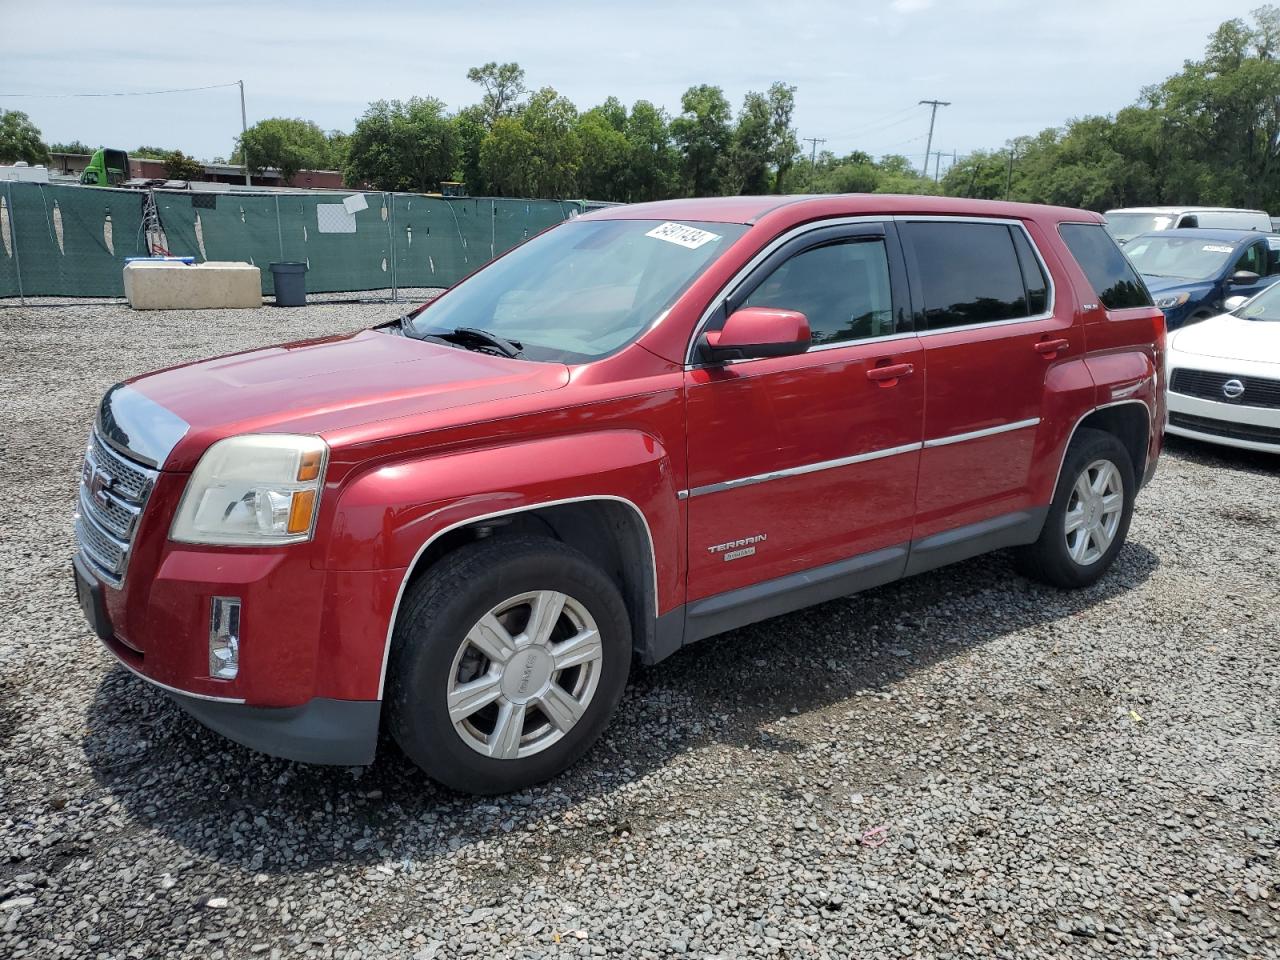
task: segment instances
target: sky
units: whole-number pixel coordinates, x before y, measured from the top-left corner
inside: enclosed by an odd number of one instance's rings
[[[0,108],[28,112],[48,142],[75,140],[130,149],[141,144],[180,149],[204,161],[230,155],[240,128],[240,100],[235,86],[180,94],[83,98],[47,95],[149,91],[244,81],[249,124],[271,116],[296,116],[348,131],[371,100],[433,95],[455,108],[478,101],[480,90],[466,79],[467,68],[492,60],[520,62],[530,89],[550,85],[585,109],[613,94],[626,103],[648,98],[676,115],[682,91],[698,83],[720,84],[736,111],[745,93],[781,80],[797,87],[795,121],[799,137],[826,138],[820,149],[906,154],[921,165],[930,121],[926,98],[952,102],[938,111],[933,149],[963,154],[974,148],[1001,148],[1008,139],[1062,124],[1071,117],[1114,112],[1203,52],[1208,35],[1225,18],[1244,17],[1260,0],[1064,0],[837,0],[704,2],[581,0],[488,0],[448,4],[383,0],[211,0],[191,5],[65,0],[52,5],[0,0]]]

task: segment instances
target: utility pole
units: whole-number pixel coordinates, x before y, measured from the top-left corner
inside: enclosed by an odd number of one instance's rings
[[[920,100],[919,105],[931,104],[931,117],[926,148],[924,171],[926,177],[929,159],[932,151],[931,147],[937,110],[941,106],[947,106],[951,103],[937,100]]]
[[[242,80],[238,80],[242,118],[242,138],[241,142],[242,158],[244,168],[245,186],[251,185],[247,152],[247,117],[245,105],[244,85]]]
[[[1015,148],[1011,145],[1009,149],[1009,157],[1005,197],[1006,202],[1010,198],[1014,159],[1015,159]]]
[[[824,138],[802,138],[803,142],[809,142],[812,144],[811,153],[811,174],[816,168],[816,149],[818,144],[824,144],[828,141]]]
[[[934,151],[935,163],[935,183],[939,182],[940,176],[940,162],[943,151]],[[926,177],[927,175],[927,167],[926,169]]]

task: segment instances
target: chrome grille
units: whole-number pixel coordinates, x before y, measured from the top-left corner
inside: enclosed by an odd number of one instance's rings
[[[95,430],[87,449],[82,474],[75,523],[75,533],[82,557],[105,582],[118,586],[122,584],[132,542],[142,512],[158,472],[127,459],[103,442]]]
[[[1178,368],[1173,371],[1169,389],[1176,393],[1198,397],[1218,402],[1265,408],[1280,408],[1280,380],[1267,378],[1228,374],[1184,368]],[[1243,389],[1239,395],[1230,398],[1223,393],[1223,385],[1232,380],[1238,381]]]

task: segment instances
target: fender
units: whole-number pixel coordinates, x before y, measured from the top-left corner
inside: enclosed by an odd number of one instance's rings
[[[1053,366],[1046,375],[1040,425],[1037,435],[1028,484],[1029,506],[1042,506],[1052,500],[1057,481],[1057,470],[1073,430],[1068,427],[1093,410],[1096,402],[1096,387],[1084,358],[1076,358]]]
[[[380,463],[344,482],[329,525],[324,566],[331,570],[403,569],[411,565],[429,539],[462,523],[559,502],[596,498],[622,500],[633,504],[644,520],[655,546],[667,544],[657,557],[657,571],[673,571],[679,536],[677,486],[667,451],[656,438],[638,430],[609,430],[510,442],[469,450],[425,453],[411,458]],[[668,597],[668,586],[660,575],[659,599]]]
[[[603,500],[624,504],[638,515],[648,540],[647,564],[653,576],[654,615],[683,603],[683,535],[676,481],[666,449],[651,435],[633,430],[608,430],[513,442],[478,449],[432,454],[377,465],[344,484],[337,503],[330,532],[326,565],[334,576],[352,576],[348,571],[381,571],[386,579],[375,616],[364,639],[368,644],[381,643],[378,694],[381,698],[391,637],[399,606],[416,562],[435,540],[452,530],[482,520],[575,502]]]
[[[1057,462],[1057,469],[1053,476],[1055,491],[1065,462],[1066,453],[1074,436],[1085,419],[1094,413],[1109,408],[1133,404],[1141,405],[1148,413],[1148,460],[1147,475],[1150,476],[1159,453],[1162,424],[1153,412],[1153,402],[1149,399],[1143,399],[1134,397],[1099,404],[1083,412],[1074,422]],[[1143,478],[1138,476],[1138,488],[1142,486]]]

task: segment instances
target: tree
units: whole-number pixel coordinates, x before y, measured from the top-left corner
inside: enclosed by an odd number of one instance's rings
[[[580,154],[578,193],[587,198],[614,201],[625,201],[627,197],[627,181],[631,158],[630,144],[626,135],[626,109],[612,96],[602,105],[587,111],[578,118],[576,130]]]
[[[722,167],[720,188],[726,194],[762,194],[768,192],[772,180],[769,165],[771,153],[770,132],[770,109],[766,96],[757,92],[747,92],[732,133]]]
[[[164,159],[166,174],[170,179],[187,180],[197,180],[203,177],[204,168],[201,163],[186,155],[182,151],[176,150],[169,153]]]
[[[480,145],[479,170],[490,191],[499,196],[534,196],[535,192],[530,161],[537,147],[536,141],[517,118],[507,116],[498,118]]]
[[[25,112],[0,109],[0,163],[12,164],[20,160],[32,165],[47,163],[50,159],[48,146],[43,142],[40,130],[35,126]]]
[[[769,115],[769,159],[774,169],[773,193],[781,193],[783,184],[795,163],[799,147],[793,123],[796,86],[775,82],[770,86],[767,96]]]
[[[481,195],[497,192],[489,183],[481,170],[481,147],[490,129],[483,106],[477,103],[462,109],[453,118],[458,158],[454,178],[465,183],[472,194]]]
[[[447,116],[444,103],[435,97],[415,98],[405,101],[381,100],[371,104],[356,124],[350,138],[349,152],[344,170],[345,180],[352,185],[367,183],[379,190],[427,192],[436,190],[440,181],[452,178],[458,159],[456,128],[452,119]]]
[[[470,68],[467,73],[467,79],[480,85],[485,91],[480,105],[486,128],[491,127],[500,117],[512,114],[515,110],[516,102],[526,91],[524,84],[525,71],[516,63],[505,63],[489,62],[480,67]]]
[[[77,139],[70,142],[49,144],[48,148],[51,154],[57,154],[92,155],[96,149],[82,142]]]
[[[233,163],[247,163],[251,172],[258,175],[269,169],[278,170],[284,183],[289,183],[300,170],[326,168],[330,166],[331,141],[315,122],[298,118],[271,118],[260,121],[248,128],[238,140],[231,159]]]
[[[521,124],[533,140],[535,147],[529,159],[532,195],[543,197],[572,197],[579,193],[577,179],[582,160],[581,144],[576,131],[577,111],[573,103],[550,87],[544,87],[532,95],[519,117]]]
[[[679,158],[672,144],[668,118],[665,112],[647,100],[640,100],[634,104],[626,121],[624,131],[628,147],[628,155],[625,178],[624,199],[630,202],[650,201],[673,196],[678,188],[678,169]]]
[[[351,138],[349,134],[339,130],[331,130],[326,133],[327,148],[324,163],[324,169],[340,171],[344,169],[349,154]]]
[[[163,160],[173,153],[174,149],[149,146],[139,146],[129,152],[132,157],[138,158]]]
[[[681,99],[682,114],[671,122],[671,134],[681,154],[685,192],[694,196],[713,196],[719,194],[725,162],[725,154],[732,137],[730,125],[731,109],[720,87],[703,84],[686,90]]]

